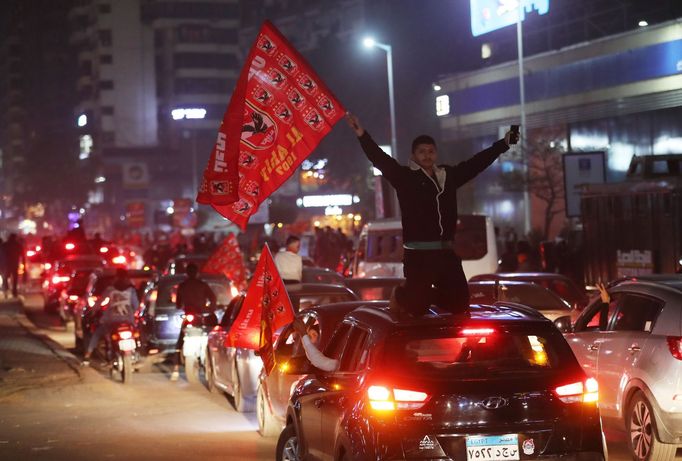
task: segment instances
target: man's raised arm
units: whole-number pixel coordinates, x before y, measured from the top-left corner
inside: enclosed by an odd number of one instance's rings
[[[469,159],[460,163],[455,166],[456,178],[456,183],[457,187],[461,186],[479,174],[489,166],[503,153],[507,152],[514,141],[518,142],[519,138],[518,134],[509,131],[505,134],[505,138],[497,141],[490,147],[476,154]]]
[[[348,112],[346,117],[349,125],[355,133],[366,156],[375,167],[380,170],[385,177],[390,181],[397,177],[401,168],[400,164],[392,157],[385,153],[376,143],[369,134],[362,126],[357,116]]]

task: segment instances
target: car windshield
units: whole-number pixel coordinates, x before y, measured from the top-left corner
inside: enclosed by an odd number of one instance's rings
[[[164,307],[175,306],[177,294],[177,288],[180,282],[175,283],[164,283],[160,284],[158,295],[156,303],[157,307]],[[211,280],[204,280],[209,286],[216,296],[216,301],[218,305],[228,305],[232,297],[229,289],[229,285],[227,281]]]
[[[387,342],[385,357],[391,357],[391,369],[402,375],[417,375],[435,378],[480,379],[489,377],[492,372],[502,377],[534,373],[552,372],[569,363],[566,347],[561,342],[563,338],[545,330],[541,332],[520,331],[516,332],[499,330],[493,327],[477,329],[443,329],[431,332],[405,330],[392,335]]]
[[[60,270],[63,270],[67,272],[77,271],[79,270],[91,268],[98,268],[103,267],[104,264],[102,260],[98,259],[75,259],[71,260],[65,260],[60,263]]]

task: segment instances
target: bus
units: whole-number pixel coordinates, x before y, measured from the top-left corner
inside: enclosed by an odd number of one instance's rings
[[[357,278],[368,277],[403,277],[403,256],[402,225],[399,219],[371,221],[363,227],[352,263],[352,276]],[[462,263],[465,275],[467,279],[476,275],[496,272],[498,265],[498,256],[494,228],[492,221],[489,217],[482,215],[460,215],[458,220],[455,238],[455,251],[462,259]]]

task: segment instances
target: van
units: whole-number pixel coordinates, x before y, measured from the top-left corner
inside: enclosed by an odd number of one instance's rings
[[[402,225],[399,219],[373,221],[366,224],[361,232],[357,248],[354,255],[352,266],[353,277],[403,277],[403,254]],[[460,215],[458,220],[455,238],[455,251],[462,259],[462,263],[465,275],[467,279],[479,274],[496,272],[498,264],[498,255],[494,229],[491,218],[483,215]]]

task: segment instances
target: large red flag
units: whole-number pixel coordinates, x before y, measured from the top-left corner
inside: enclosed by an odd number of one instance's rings
[[[269,344],[271,349],[272,334],[285,325],[292,322],[294,318],[293,307],[289,298],[283,282],[278,272],[269,249],[266,244],[263,249],[254,274],[247,291],[245,299],[239,312],[228,333],[229,344],[233,347],[239,347],[257,350],[261,350]],[[264,337],[263,332],[267,327],[271,332]]]
[[[196,202],[211,205],[219,213],[244,229],[250,216],[256,212],[260,203],[285,182],[344,114],[345,110],[304,59],[269,21],[265,21],[243,68],[220,127],[217,140],[206,168]]]
[[[237,239],[234,233],[229,233],[222,243],[214,252],[206,262],[201,271],[205,273],[223,274],[234,283],[235,286],[241,291],[246,288],[246,270],[242,253],[239,246]]]

